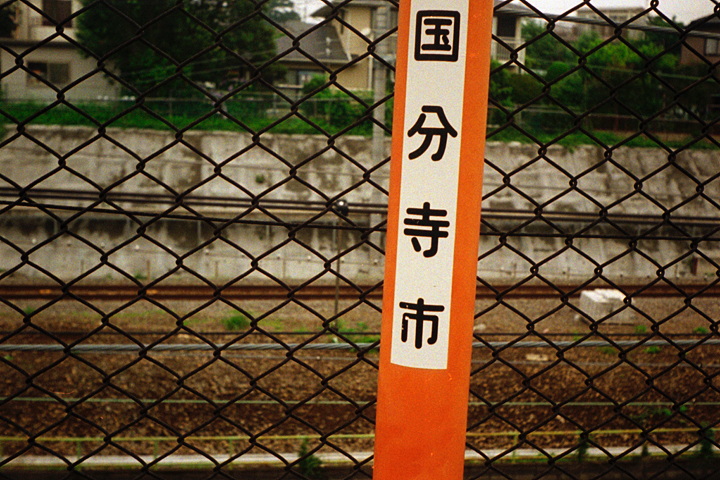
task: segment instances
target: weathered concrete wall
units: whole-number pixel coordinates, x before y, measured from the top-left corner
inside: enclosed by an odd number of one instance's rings
[[[582,146],[571,151],[560,146],[539,152],[537,147],[517,144],[489,143],[486,154],[484,211],[488,212],[480,249],[479,274],[487,278],[512,280],[530,275],[530,264],[523,256],[541,263],[540,275],[568,281],[587,278],[601,265],[604,274],[614,278],[653,277],[658,267],[644,255],[661,265],[672,264],[667,273],[672,276],[714,275],[716,269],[704,259],[673,262],[688,251],[688,242],[640,239],[633,251],[626,240],[614,239],[623,232],[636,235],[649,227],[631,223],[590,227],[604,207],[611,215],[640,214],[657,216],[670,209],[673,217],[717,217],[717,210],[712,200],[720,198],[720,181],[711,181],[718,171],[719,151],[688,150],[669,158],[665,150],[621,148],[609,153],[598,147]],[[112,130],[100,136],[91,128],[36,126],[0,148],[0,169],[7,198],[17,199],[15,188],[64,189],[77,192],[143,193],[247,200],[260,196],[262,202],[326,202],[341,196],[355,206],[387,202],[385,197],[371,181],[387,189],[388,165],[372,160],[370,139],[359,137],[342,138],[329,145],[326,138],[318,136],[264,135],[254,140],[251,135],[227,132],[189,132],[177,138],[173,132]],[[288,228],[265,226],[278,220],[290,223],[308,220],[314,213],[286,209],[248,212],[245,207],[161,205],[120,201],[98,207],[134,211],[136,216],[88,212],[68,223],[68,232],[62,233],[62,222],[76,212],[15,207],[0,214],[0,269],[10,270],[19,264],[23,250],[35,267],[25,266],[16,274],[40,279],[43,269],[67,279],[88,271],[93,278],[119,278],[121,270],[139,278],[155,278],[170,273],[183,277],[190,268],[211,279],[229,279],[253,271],[248,278],[259,281],[274,277],[294,282],[320,274],[337,251],[359,245],[342,258],[341,273],[356,281],[377,281],[383,276],[383,257],[351,230],[336,235],[330,228],[337,220],[329,214],[313,221],[314,228],[302,228],[289,237]],[[488,214],[493,211],[533,211],[540,206],[544,211],[584,214],[587,220],[528,221],[528,217],[497,219]],[[196,212],[220,219],[240,215],[257,224],[224,226],[222,222],[200,222],[182,219],[153,221],[153,214],[166,211],[192,218]],[[587,227],[590,237],[566,245],[564,239],[546,237],[553,232],[578,232]],[[515,228],[530,236],[511,237],[502,249],[492,227],[504,230]],[[361,214],[358,207],[350,215],[358,225],[378,224],[382,216]],[[714,242],[703,242],[699,248],[709,259],[720,259],[720,247]],[[88,207],[91,201],[68,199],[59,203],[67,207]],[[113,267],[98,267],[104,251]],[[150,222],[146,230],[138,232],[139,222]],[[698,184],[691,176],[705,183],[698,194]],[[326,273],[319,281],[335,279]],[[254,260],[262,271],[252,269]],[[373,239],[382,247],[382,237]]]

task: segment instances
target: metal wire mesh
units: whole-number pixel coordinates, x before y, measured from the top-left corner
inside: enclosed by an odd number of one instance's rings
[[[0,164],[0,478],[24,478],[28,471],[63,478],[104,478],[110,468],[134,478],[170,478],[179,468],[201,478],[371,478],[395,43],[398,2],[379,0],[292,5],[281,1],[10,0],[0,4],[0,111],[4,125]],[[496,1],[476,319],[467,444],[466,478],[601,478],[711,477],[717,474],[718,378],[718,278],[720,274],[717,117],[720,16],[708,6],[706,17],[685,25],[666,15],[662,1],[646,7],[601,10],[589,1],[560,14],[543,13],[529,1]]]

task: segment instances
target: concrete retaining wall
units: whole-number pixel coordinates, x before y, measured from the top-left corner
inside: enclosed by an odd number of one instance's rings
[[[486,278],[513,280],[530,275],[530,265],[525,257],[541,263],[540,274],[558,280],[585,279],[600,267],[610,278],[644,278],[655,275],[659,265],[669,265],[667,275],[685,277],[714,275],[716,269],[707,259],[720,259],[718,242],[701,242],[701,255],[680,259],[689,249],[688,242],[669,240],[640,240],[632,249],[626,240],[612,238],[640,234],[649,227],[635,220],[591,226],[603,208],[611,215],[659,215],[670,210],[673,217],[703,217],[711,224],[718,211],[714,201],[720,197],[720,181],[712,178],[718,172],[719,152],[712,150],[686,150],[674,156],[661,149],[621,148],[610,153],[592,145],[575,148],[552,147],[547,151],[521,144],[491,143],[486,150],[484,235],[481,240],[479,274]],[[383,216],[360,214],[358,205],[385,204],[389,165],[372,159],[370,138],[345,137],[330,143],[322,136],[262,135],[258,140],[247,134],[227,132],[190,132],[178,137],[170,131],[111,130],[101,136],[91,128],[36,126],[15,137],[9,136],[0,151],[0,171],[6,200],[16,200],[19,188],[62,189],[79,192],[165,194],[250,201],[256,195],[262,202],[326,203],[342,196],[351,203],[351,217],[359,226],[376,225]],[[69,279],[86,272],[94,278],[118,279],[122,271],[138,278],[155,278],[169,274],[189,277],[192,269],[211,279],[227,279],[248,274],[253,281],[283,279],[293,283],[317,275],[322,282],[335,279],[322,271],[339,250],[353,249],[342,258],[341,273],[358,282],[381,280],[383,259],[376,249],[362,242],[358,232],[345,231],[337,235],[331,227],[337,220],[328,215],[313,220],[314,228],[293,229],[269,226],[264,223],[307,221],[314,214],[285,208],[268,211],[232,206],[133,203],[125,200],[97,206],[107,210],[131,210],[133,215],[87,212],[72,220],[63,234],[63,221],[76,214],[72,208],[91,206],[91,201],[67,199],[59,203],[70,210],[13,207],[0,214],[0,269],[11,270],[19,264],[24,251],[34,266],[25,266],[14,275],[41,278],[48,272]],[[505,211],[533,211],[540,206],[545,211],[588,216],[585,220],[569,219],[496,218],[490,214]],[[188,219],[154,220],[153,215],[165,211],[192,219],[198,211],[219,221],[199,222]],[[549,234],[586,231],[588,237],[570,244]],[[526,235],[510,237],[505,247],[499,248],[495,230],[513,230]],[[241,216],[255,224],[225,226],[221,220]],[[104,251],[113,266],[99,266]],[[677,235],[670,225],[656,233]],[[147,227],[138,234],[139,223],[150,221]],[[30,196],[35,202],[43,203],[41,196]],[[695,235],[703,228],[695,227],[688,231]],[[382,236],[372,239],[382,248]]]

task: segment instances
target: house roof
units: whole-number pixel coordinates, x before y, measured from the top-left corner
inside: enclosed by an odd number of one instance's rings
[[[293,36],[283,35],[276,40],[276,45],[278,53],[292,50],[283,58],[283,62],[306,62],[311,60],[298,50],[301,50],[311,57],[323,63],[345,63],[349,60],[335,29],[331,24],[315,25],[299,21],[289,21],[282,25]],[[293,47],[294,40],[297,40],[297,46]]]
[[[524,6],[515,2],[508,3],[499,8],[497,6],[503,3],[508,0],[494,0],[495,15],[498,15],[525,16],[535,15],[535,12]]]
[[[702,31],[708,31],[715,32],[720,31],[720,15],[714,13],[709,15],[699,18],[690,22],[686,28],[689,31],[693,30]]]

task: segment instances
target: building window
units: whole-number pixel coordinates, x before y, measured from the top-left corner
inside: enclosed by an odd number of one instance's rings
[[[516,19],[513,17],[501,16],[497,16],[497,27],[496,36],[504,38],[515,38],[516,30]]]
[[[27,86],[38,86],[43,85],[42,79],[56,86],[62,86],[68,84],[70,81],[70,65],[65,63],[28,62],[28,70],[32,72],[34,75],[28,74]]]
[[[713,38],[707,38],[705,44],[705,55],[720,55],[720,40]]]
[[[298,70],[297,75],[298,83],[296,84],[303,86],[310,81],[315,77],[319,76],[323,76],[324,72],[320,71],[312,70]]]
[[[43,18],[43,25],[51,26],[62,22],[72,15],[72,11],[71,4],[71,0],[43,0],[42,8],[45,15]],[[72,27],[72,20],[63,26]]]

